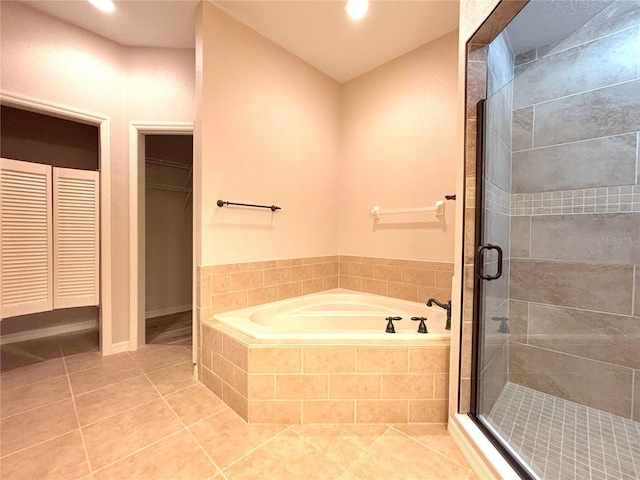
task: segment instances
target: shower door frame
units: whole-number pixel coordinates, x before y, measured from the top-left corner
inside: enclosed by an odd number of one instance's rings
[[[485,197],[484,193],[486,156],[485,151],[485,122],[487,110],[487,98],[478,101],[476,119],[477,124],[476,135],[476,162],[474,242],[474,267],[473,271],[474,281],[472,318],[473,316],[471,362],[471,381],[470,410],[468,414],[475,424],[508,463],[523,480],[538,480],[529,467],[518,459],[517,454],[510,449],[505,442],[501,441],[496,432],[485,423],[480,417],[478,397],[480,393],[480,377],[481,360],[480,355],[484,320],[482,317],[483,305],[484,280],[479,276],[482,269],[483,257],[480,253],[480,248],[484,241],[484,227]]]

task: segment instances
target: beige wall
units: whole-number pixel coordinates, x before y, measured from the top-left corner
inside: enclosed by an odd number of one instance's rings
[[[333,80],[209,4],[204,4],[200,29],[202,54],[201,119],[202,135],[195,140],[197,157],[202,154],[201,249],[200,265],[228,264],[255,261],[342,254],[450,262],[453,256],[453,203],[443,220],[430,213],[399,224],[382,220],[375,225],[369,213],[374,205],[398,207],[431,205],[454,190],[455,107],[456,33],[451,33],[342,86]],[[215,206],[218,199],[252,203],[279,204],[284,210],[276,212]]]
[[[112,230],[113,320],[113,343],[126,341],[129,335],[128,228],[128,122],[132,120],[186,122],[194,120],[194,50],[126,48],[76,27],[71,26],[17,2],[2,2],[1,27],[1,68],[0,87],[5,91],[71,107],[110,117],[111,123]]]
[[[446,195],[455,193],[456,64],[457,32],[452,32],[342,85],[341,101],[341,143],[339,229],[339,254],[445,262],[453,261],[455,203],[446,201],[446,215],[438,218],[433,212],[382,218],[376,222],[369,214],[373,206],[378,205],[382,208],[406,208],[431,206]]]
[[[202,23],[204,60],[202,74],[202,136],[201,140],[202,164],[202,264],[206,265],[331,255],[337,252],[337,220],[338,190],[337,186],[339,89],[338,83],[209,4],[204,3]],[[269,210],[223,207],[215,206],[218,199],[247,203],[280,205],[283,209],[272,214]]]

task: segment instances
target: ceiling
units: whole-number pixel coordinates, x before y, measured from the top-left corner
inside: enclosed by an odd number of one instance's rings
[[[213,2],[224,11],[338,81],[343,82],[355,77],[456,29],[458,25],[459,4],[457,0],[416,0],[394,1],[372,0],[368,15],[361,21],[349,20],[344,11],[344,2],[340,0],[290,1],[269,0],[255,1],[236,0]],[[129,46],[194,48],[197,0],[116,0],[116,10],[111,13],[102,13],[84,0],[20,0],[32,7],[121,44]]]
[[[546,0],[531,0],[519,14],[507,27],[510,42],[515,53],[520,53],[541,45],[562,40],[595,16],[607,6],[613,0],[555,0],[551,2]]]

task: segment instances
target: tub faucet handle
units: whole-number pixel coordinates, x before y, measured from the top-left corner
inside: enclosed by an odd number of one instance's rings
[[[411,320],[420,322],[419,325],[417,332],[423,334],[429,333],[428,332],[425,322],[428,319],[425,317],[412,317]]]
[[[388,333],[396,333],[394,325],[393,326],[393,321],[397,321],[402,320],[402,317],[386,317],[387,323],[388,321],[385,332]]]

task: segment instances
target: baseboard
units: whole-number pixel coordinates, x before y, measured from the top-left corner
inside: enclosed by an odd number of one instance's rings
[[[452,439],[472,468],[479,480],[517,480],[521,478],[512,468],[468,416],[459,414],[449,417],[448,431]]]
[[[192,310],[192,304],[183,305],[172,307],[145,312],[145,319],[155,318],[156,317],[180,313]]]
[[[102,354],[105,356],[128,351],[129,349],[130,342],[128,341],[122,341],[124,342],[120,342],[112,344],[108,347],[108,349],[103,350]]]
[[[88,320],[81,322],[77,322],[49,327],[28,330],[5,335],[0,337],[0,345],[4,345],[58,335],[89,330],[98,330],[98,322],[95,320]]]

